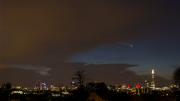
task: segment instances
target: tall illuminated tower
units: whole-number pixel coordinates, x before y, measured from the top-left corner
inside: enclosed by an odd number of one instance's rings
[[[40,84],[38,84],[39,86],[39,90],[42,90],[42,85],[40,79],[38,83]]]
[[[154,78],[154,69],[152,69],[152,76],[151,80],[152,78],[151,87],[153,89],[155,89],[155,85]]]

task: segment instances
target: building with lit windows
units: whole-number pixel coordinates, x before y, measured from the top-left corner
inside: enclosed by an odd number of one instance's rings
[[[152,78],[150,79],[152,79],[151,83],[151,87],[149,88],[152,88],[154,90],[155,89],[155,85],[154,76],[154,69],[152,69]]]

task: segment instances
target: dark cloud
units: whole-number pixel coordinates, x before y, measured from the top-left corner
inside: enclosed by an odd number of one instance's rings
[[[85,74],[87,74],[88,78],[90,78],[89,82],[94,82],[97,78],[98,80],[98,82],[104,82],[108,84],[108,85],[113,84],[121,84],[125,83],[132,86],[133,85],[139,83],[142,85],[144,85],[144,81],[147,80],[148,80],[149,84],[151,81],[151,74],[143,75],[139,75],[132,71],[127,68],[131,68],[130,67],[134,68],[139,65],[121,64],[87,64],[89,65],[82,63],[60,63],[58,68],[56,64],[55,67],[51,66],[52,70],[51,70],[48,72],[51,76],[53,80],[52,79],[51,83],[59,84],[64,83],[64,84],[71,82],[71,78],[74,77],[74,73],[79,70],[85,70]],[[172,82],[173,81],[169,80],[163,78],[156,75],[155,76],[155,80],[157,81],[158,85],[165,84],[171,84]],[[70,84],[66,84],[68,85]]]
[[[52,69],[44,66],[40,66],[26,65],[12,64],[11,65],[1,64],[0,65],[0,69],[2,69],[9,68],[7,69],[16,68],[21,69],[32,70],[37,73],[40,73],[42,75],[50,75],[46,72]]]
[[[0,84],[8,82],[12,83],[13,86],[21,86],[25,87],[23,86],[34,87],[36,85],[36,81],[39,80],[41,75],[40,74],[36,74],[35,72],[31,70],[27,70],[16,68],[7,68],[5,69],[1,69],[0,72],[0,76],[1,74],[0,79],[1,79]]]
[[[15,1],[2,1],[1,4],[1,41],[0,41],[2,49],[1,50],[1,55],[2,61],[7,62],[15,62],[23,61],[23,63],[28,61],[32,63],[36,63],[36,61],[43,61],[42,65],[47,61],[51,60],[55,61],[60,60],[60,61],[68,59],[70,55],[77,53],[96,47],[100,45],[112,43],[120,41],[128,41],[133,40],[137,38],[148,36],[150,36],[139,31],[141,28],[143,26],[149,27],[149,21],[147,25],[143,25],[144,22],[151,20],[154,20],[154,17],[160,18],[166,18],[167,12],[160,8],[158,9],[159,5],[153,2],[135,2],[129,3],[125,2],[109,1],[100,0],[96,1],[87,1],[81,0],[78,2],[59,1],[55,0],[49,1],[38,1],[34,0],[28,1],[17,0]]]
[[[156,2],[152,1],[147,1],[141,0],[129,2],[125,1],[107,0],[86,1],[82,0],[76,1],[62,1],[58,0],[44,1],[30,0],[32,1],[24,0],[15,0],[13,1],[1,0],[1,13],[0,48],[0,63],[3,64],[0,68],[5,68],[6,66],[19,65],[26,67],[27,66],[35,66],[51,68],[52,70],[48,72],[51,76],[45,78],[54,81],[54,83],[58,83],[66,81],[70,81],[72,74],[77,68],[87,68],[90,74],[94,74],[94,78],[98,77],[103,81],[108,81],[104,75],[110,75],[107,78],[113,78],[110,80],[114,82],[116,81],[115,77],[123,77],[122,73],[117,72],[120,71],[124,71],[129,67],[136,66],[127,64],[115,65],[111,64],[103,65],[85,65],[85,63],[62,63],[62,61],[66,61],[74,54],[83,52],[101,45],[135,40],[141,38],[148,38],[154,36],[154,34],[148,34],[143,31],[151,29],[156,30],[158,29],[170,24],[172,19],[179,19],[179,15],[174,11],[180,8],[177,6],[171,6],[175,3],[158,0]],[[22,72],[18,77],[20,78],[27,73],[27,77],[33,75],[32,78],[36,78],[34,70],[37,71],[43,71],[40,69],[30,69],[29,71],[21,69],[17,71],[20,68],[12,69],[14,68],[1,69],[5,72],[14,70],[18,73]],[[128,73],[138,80],[139,76],[130,71],[126,71]],[[117,68],[115,69],[109,70],[109,68]],[[177,32],[175,28],[173,32]],[[102,75],[95,75],[101,73]],[[33,80],[28,82],[33,82]]]
[[[125,84],[133,86],[135,84],[139,83],[142,85],[144,84],[144,80],[148,80],[149,84],[151,81],[151,74],[143,75],[138,75],[134,72],[128,69],[129,68],[131,67],[134,68],[139,65],[121,64],[103,64],[99,65],[91,64],[88,65],[84,63],[56,63],[58,64],[54,64],[47,66],[52,68],[50,69],[52,70],[47,71],[49,75],[45,75],[39,74],[42,72],[37,72],[37,70],[36,69],[32,69],[14,68],[2,68],[0,71],[1,83],[11,82],[14,86],[20,85],[25,86],[33,87],[36,83],[35,81],[40,80],[43,82],[45,82],[48,86],[52,84],[55,85],[61,85],[59,84],[70,85],[71,80],[73,79],[70,79],[74,77],[74,73],[79,70],[85,70],[85,74],[87,74],[87,77],[91,79],[87,82],[94,82],[97,78],[98,80],[98,82],[104,82],[108,84],[108,85],[113,84],[121,84],[125,83]],[[171,81],[155,75],[155,80],[158,85],[165,84],[169,84],[173,82]]]
[[[0,64],[0,69],[5,68],[11,68],[11,66],[4,64]]]
[[[180,67],[180,65],[171,65],[173,66],[169,66],[169,68],[176,68]]]

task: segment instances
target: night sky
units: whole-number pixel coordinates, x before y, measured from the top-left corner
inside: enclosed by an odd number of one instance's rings
[[[122,84],[124,83],[131,86],[139,83],[143,86],[145,80],[151,81],[151,70],[155,68],[155,81],[156,85],[160,85],[164,84],[168,85],[173,83],[172,75],[175,69],[180,66],[180,0],[76,0],[1,0],[0,3],[0,78],[0,84],[10,82],[15,86],[19,85],[32,87],[36,84],[36,80],[40,80],[48,85],[70,85],[71,79],[76,71],[81,70],[85,70],[85,74],[91,79],[89,82],[97,80],[99,82],[104,82],[109,85],[112,84]]]

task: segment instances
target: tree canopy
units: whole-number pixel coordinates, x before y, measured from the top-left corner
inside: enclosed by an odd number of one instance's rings
[[[173,78],[175,82],[175,84],[180,85],[180,67],[179,67],[174,71]]]
[[[84,74],[85,70],[80,70],[82,71],[78,71],[74,73],[74,75],[75,77],[71,79],[73,80],[77,80],[77,85],[78,83],[81,87],[88,79],[87,76]]]
[[[12,86],[11,83],[7,82],[6,84],[2,84],[2,88],[5,89],[9,90],[9,88],[10,90]]]

